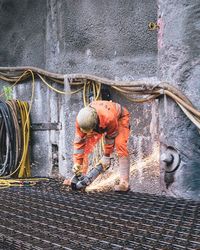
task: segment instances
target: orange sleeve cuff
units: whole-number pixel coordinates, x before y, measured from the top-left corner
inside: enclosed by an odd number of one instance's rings
[[[74,157],[73,156],[74,165],[76,163],[82,165],[83,163],[83,159],[77,159]]]

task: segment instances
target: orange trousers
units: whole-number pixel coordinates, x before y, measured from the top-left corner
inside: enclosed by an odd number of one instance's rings
[[[128,157],[129,155],[128,148],[127,143],[128,145],[128,139],[130,134],[130,130],[129,115],[128,111],[124,108],[123,115],[118,121],[118,134],[115,139],[115,143],[114,145],[116,149],[117,154],[119,158]],[[83,163],[82,173],[85,174],[87,173],[88,167],[88,155],[93,152],[95,146],[101,138],[103,134],[99,134],[95,132],[93,132],[87,135],[87,136],[85,148]]]

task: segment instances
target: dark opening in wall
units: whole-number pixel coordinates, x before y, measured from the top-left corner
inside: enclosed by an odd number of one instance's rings
[[[52,144],[52,171],[51,175],[56,176],[59,174],[59,169],[58,165],[59,167],[58,152],[58,145],[56,144]]]

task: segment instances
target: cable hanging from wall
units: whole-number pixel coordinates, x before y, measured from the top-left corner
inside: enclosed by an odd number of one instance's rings
[[[66,95],[67,93],[59,90],[51,86],[44,78],[45,77],[57,83],[64,85],[64,77],[69,80],[71,86],[77,87],[79,86],[80,88],[69,94],[74,94],[82,90],[83,90],[83,97],[86,90],[84,87],[88,82],[93,82],[94,84],[99,86],[99,84],[106,85],[113,89],[126,98],[130,101],[136,103],[142,103],[151,101],[165,95],[175,101],[185,114],[191,121],[194,125],[195,124],[200,131],[200,112],[184,94],[178,89],[173,86],[167,82],[160,82],[157,84],[153,84],[138,80],[139,81],[120,81],[112,80],[102,77],[86,74],[63,74],[53,73],[36,67],[26,66],[20,67],[0,67],[0,79],[7,82],[12,83],[11,87],[13,87],[17,84],[27,79],[31,76],[34,77],[35,73],[42,81],[45,84],[50,88],[58,93]]]
[[[17,177],[22,178],[31,176],[30,164],[29,151],[30,127],[29,106],[27,102],[16,100],[9,100],[5,102],[0,99],[0,177]]]

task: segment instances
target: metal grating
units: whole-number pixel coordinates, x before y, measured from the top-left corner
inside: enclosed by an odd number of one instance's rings
[[[42,185],[38,187],[14,187],[0,190],[0,210],[1,214],[0,233],[0,249],[11,250],[35,249],[39,250],[44,249],[52,250],[63,249],[149,249],[175,250],[190,249],[188,250],[200,249],[200,203],[197,202],[138,193],[130,192],[126,194],[114,193],[76,193],[63,189],[59,183],[51,180],[47,185]]]

